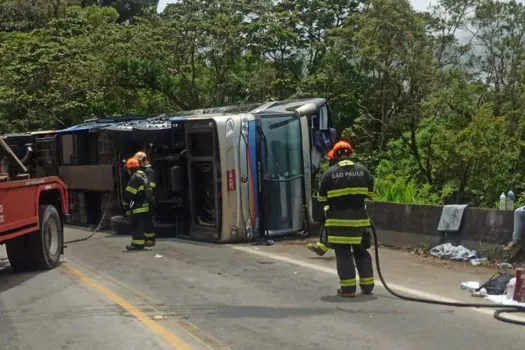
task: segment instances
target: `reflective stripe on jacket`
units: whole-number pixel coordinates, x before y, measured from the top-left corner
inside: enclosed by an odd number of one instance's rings
[[[144,172],[147,176],[150,182],[152,189],[155,189],[156,187],[156,175],[151,165],[146,165],[148,166],[144,167]]]
[[[328,237],[328,243],[339,244],[360,244],[362,237],[365,228],[370,227],[370,221],[366,212],[364,204],[365,199],[373,194],[374,180],[367,168],[360,164],[347,160],[342,160],[329,168],[322,178],[319,193],[319,200],[326,203],[330,208],[326,212],[326,220],[325,225]]]
[[[142,170],[138,170],[134,173],[133,173],[125,189],[123,196],[123,203],[127,209],[126,212],[128,214],[132,214],[145,213],[149,212],[149,204],[146,200],[145,189],[145,184],[143,178],[140,176],[145,174]]]

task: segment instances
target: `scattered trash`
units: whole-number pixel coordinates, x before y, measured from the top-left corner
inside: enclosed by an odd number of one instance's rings
[[[470,291],[471,296],[478,297],[486,297],[488,294],[486,289],[484,288],[480,288],[482,289]]]
[[[498,266],[499,268],[506,269],[513,269],[513,265],[509,263],[503,262],[504,263],[499,263]]]
[[[480,286],[479,282],[475,281],[465,281],[467,282],[462,282],[460,286],[461,288],[462,289],[468,291],[477,290]]]
[[[510,299],[508,299],[506,295],[488,295],[485,299],[497,304],[506,305],[516,305],[520,306],[525,307],[525,303],[520,303],[514,300]]]
[[[502,273],[498,272],[493,276],[486,282],[481,286],[487,290],[487,294],[492,295],[502,295],[506,292],[507,285],[514,276],[508,273]]]
[[[156,253],[155,258],[162,258],[163,256],[159,254],[157,254]]]
[[[469,292],[472,296],[476,296],[481,297],[489,295],[503,295],[507,292],[507,287],[509,283],[513,277],[511,274],[498,272],[494,275],[486,282],[482,284],[476,281],[465,281],[460,283],[460,288]]]
[[[460,288],[470,293],[471,296],[482,297],[486,296],[488,291],[484,288],[480,288],[480,283],[476,281],[465,281],[460,284]]]
[[[476,251],[468,249],[460,245],[456,247],[449,243],[444,243],[446,244],[439,245],[429,250],[432,256],[438,257],[442,259],[466,261],[477,258]]]
[[[514,298],[516,282],[516,278],[512,278],[509,282],[506,287],[506,295],[507,299],[512,299]]]
[[[470,260],[471,264],[475,266],[488,264],[488,259],[486,258],[475,258]]]
[[[162,315],[156,315],[152,318],[156,320],[161,320],[167,318]]]

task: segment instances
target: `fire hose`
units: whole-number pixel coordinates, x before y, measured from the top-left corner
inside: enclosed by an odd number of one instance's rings
[[[105,203],[104,208],[102,212],[102,216],[96,228],[94,228],[92,232],[86,236],[82,238],[68,241],[64,242],[64,245],[72,243],[76,243],[89,240],[92,237],[98,232],[100,231],[104,222],[107,218],[111,205],[113,202],[113,193],[110,193],[105,195],[104,199]]]
[[[106,203],[103,206],[102,215],[97,226],[93,229],[91,233],[84,237],[83,238],[67,241],[62,244],[64,245],[72,243],[76,243],[89,240],[91,238],[98,232],[99,232],[107,218],[110,212],[111,206],[113,204],[115,193],[111,192],[105,195],[102,201]],[[117,163],[118,157],[115,157],[112,162],[113,168]]]
[[[412,297],[400,294],[390,288],[382,273],[379,254],[379,246],[377,234],[373,223],[371,223],[371,228],[374,240],[375,258],[377,273],[384,287],[389,293],[398,298],[403,300],[428,304],[456,307],[473,308],[497,309],[493,315],[497,320],[518,325],[525,325],[525,322],[513,319],[510,319],[502,316],[503,313],[525,313],[525,307],[517,305],[496,305],[472,303],[450,302],[422,298]]]

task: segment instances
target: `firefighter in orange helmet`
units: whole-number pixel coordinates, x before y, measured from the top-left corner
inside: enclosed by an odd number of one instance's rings
[[[126,211],[131,214],[132,232],[132,243],[126,246],[126,250],[143,250],[145,246],[145,225],[150,208],[149,207],[149,203],[146,197],[145,188],[146,184],[145,179],[147,179],[146,175],[140,168],[140,164],[138,160],[134,158],[129,158],[126,163],[126,167],[128,172],[131,176],[123,195],[123,203],[127,210]]]
[[[374,185],[374,179],[366,167],[349,159],[354,150],[349,143],[344,141],[339,141],[334,145],[333,150],[337,163],[329,168],[323,176],[321,180],[319,192],[319,200],[327,204],[329,208],[326,212],[326,220],[325,225],[327,237],[327,243],[333,247],[336,256],[338,273],[340,281],[340,287],[337,292],[339,296],[348,297],[355,296],[357,285],[355,268],[356,266],[359,274],[359,283],[362,293],[371,294],[374,288],[374,281],[372,259],[368,251],[371,244],[370,235],[367,230],[371,226],[365,207],[365,199],[372,196]]]
[[[145,243],[147,247],[152,247],[156,245],[156,236],[154,228],[153,219],[154,210],[156,207],[156,201],[154,197],[150,199],[150,209],[146,216],[147,216],[145,224]],[[156,187],[156,174],[148,160],[147,156],[145,152],[139,151],[132,157],[139,161],[140,165],[140,169],[146,174],[153,193],[154,194]]]

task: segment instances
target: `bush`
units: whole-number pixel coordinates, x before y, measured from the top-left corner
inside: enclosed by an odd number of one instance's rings
[[[428,185],[418,186],[412,181],[406,181],[402,178],[398,178],[394,180],[390,178],[382,179],[381,178],[376,180],[375,185],[375,200],[379,201],[409,204],[442,204],[442,199],[440,195],[431,192],[431,187]]]

